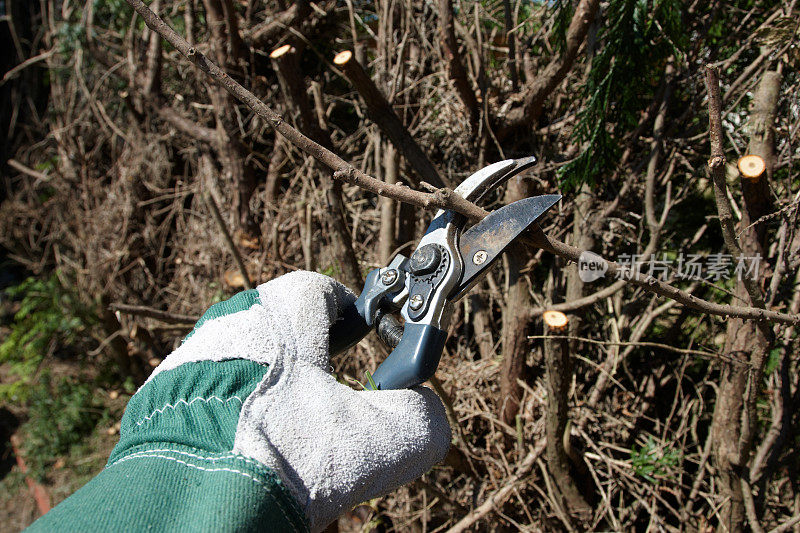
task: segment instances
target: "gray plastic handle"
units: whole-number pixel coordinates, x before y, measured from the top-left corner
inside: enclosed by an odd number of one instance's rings
[[[378,284],[379,268],[368,274],[365,289],[355,301],[343,309],[340,317],[331,327],[329,333],[330,352],[332,356],[344,352],[365,337],[374,327],[377,331],[379,338],[393,350],[372,376],[378,389],[384,390],[410,388],[419,385],[433,376],[438,365],[447,336],[446,332],[430,325],[420,324],[408,320],[403,326],[391,315],[380,309],[384,291]]]
[[[388,357],[378,368],[372,376],[378,389],[383,390],[410,388],[421,384],[433,376],[437,368],[447,337],[447,332],[429,325],[406,322],[403,335],[401,341]]]

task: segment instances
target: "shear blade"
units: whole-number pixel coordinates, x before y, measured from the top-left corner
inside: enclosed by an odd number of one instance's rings
[[[472,202],[478,202],[490,191],[496,188],[512,177],[521,173],[534,165],[537,161],[536,156],[530,156],[525,158],[504,160],[485,167],[470,176],[455,189],[455,192],[464,198]]]
[[[459,251],[464,262],[464,271],[460,282],[453,290],[451,301],[459,300],[480,278],[483,274],[515,239],[562,198],[560,194],[538,196],[516,201],[493,212],[461,235],[459,246]]]

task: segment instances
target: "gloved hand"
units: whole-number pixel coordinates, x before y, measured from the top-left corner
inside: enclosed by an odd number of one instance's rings
[[[128,404],[122,423],[121,439],[110,458],[105,471],[72,498],[95,483],[92,499],[96,502],[107,492],[135,493],[129,485],[146,478],[147,486],[138,489],[156,495],[143,505],[134,507],[125,528],[137,529],[154,525],[160,529],[244,530],[250,529],[319,531],[347,509],[414,480],[444,458],[450,442],[450,430],[441,401],[430,389],[379,391],[355,391],[329,374],[328,330],[344,305],[355,298],[349,290],[326,276],[295,271],[209,308],[182,345],[164,360]],[[166,506],[160,514],[151,510],[159,505]],[[165,514],[170,522],[158,522]],[[113,479],[100,479],[109,473]]]

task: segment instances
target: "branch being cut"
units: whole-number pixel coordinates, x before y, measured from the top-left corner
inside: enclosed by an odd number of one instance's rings
[[[149,10],[142,0],[126,0],[143,18],[148,27],[160,34],[181,53],[257,114],[269,122],[286,140],[335,171],[334,177],[373,193],[428,209],[451,209],[475,221],[483,219],[488,212],[447,189],[441,189],[433,194],[416,191],[402,185],[391,185],[366,174],[345,161],[335,154],[303,135],[249,91],[236,82],[203,54],[189,44],[162,20]],[[609,275],[625,272],[628,282],[697,310],[719,316],[733,316],[750,319],[765,320],[796,325],[800,324],[800,315],[792,315],[764,309],[734,306],[706,301],[650,276],[628,271],[615,262],[607,261]],[[536,227],[523,242],[577,262],[583,250],[549,237]]]

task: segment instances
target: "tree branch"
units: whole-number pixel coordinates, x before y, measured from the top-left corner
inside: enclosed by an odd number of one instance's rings
[[[162,321],[162,322],[180,324],[191,324],[196,322],[201,317],[193,315],[186,315],[168,312],[157,309],[151,307],[125,304],[121,303],[110,303],[109,308],[114,311],[118,311],[122,313],[147,317]]]
[[[245,289],[252,289],[253,285],[251,281],[242,257],[236,245],[233,240],[220,211],[217,202],[215,198],[218,194],[214,187],[211,175],[213,171],[211,163],[205,156],[201,161],[201,171],[205,174],[207,191],[203,191],[202,196],[212,214],[241,274],[243,278]]]
[[[333,60],[334,64],[341,68],[347,78],[355,88],[366,104],[368,115],[390,139],[392,143],[409,163],[421,181],[425,181],[437,187],[444,187],[445,185],[434,165],[398,117],[390,103],[372,80],[351,51],[347,50],[337,54]]]
[[[249,44],[255,48],[260,48],[270,41],[275,39],[286,27],[294,25],[305,17],[311,12],[307,1],[297,1],[293,5],[277,14],[273,17],[251,28],[244,33],[244,38]]]
[[[538,76],[527,85],[523,98],[523,105],[513,109],[507,114],[501,131],[505,133],[512,129],[533,123],[538,119],[544,102],[547,98],[563,80],[572,67],[577,57],[578,52],[585,39],[591,24],[594,20],[600,4],[600,0],[581,0],[576,9],[567,31],[565,48],[562,55],[554,57]]]
[[[514,474],[508,478],[505,484],[489,496],[480,506],[463,518],[451,528],[446,533],[461,533],[465,531],[478,521],[485,517],[492,511],[499,508],[511,495],[517,486],[532,468],[545,449],[546,439],[542,438],[537,443],[535,448],[531,449],[527,455],[522,461]]]
[[[448,67],[448,72],[458,94],[469,115],[471,124],[476,124],[478,116],[478,101],[469,81],[466,71],[461,59],[455,34],[453,14],[451,0],[439,0],[439,13],[442,51]]]
[[[147,26],[158,33],[198,68],[210,76],[225,89],[247,106],[260,117],[264,119],[289,142],[335,171],[333,176],[377,194],[389,196],[428,209],[449,209],[458,201],[449,202],[447,196],[422,193],[409,195],[410,189],[402,185],[391,186],[357,169],[326,148],[314,142],[294,128],[253,94],[238,83],[206,56],[187,42],[140,0],[126,0],[144,20]],[[474,219],[481,219],[487,212],[461,199],[472,207],[466,212],[455,209]]]
[[[218,147],[219,139],[216,130],[202,125],[184,116],[174,108],[164,105],[159,102],[153,102],[152,108],[157,115],[179,131],[199,141],[207,143],[212,146]]]
[[[711,159],[707,162],[712,178],[716,202],[724,241],[728,250],[734,257],[739,258],[742,254],[741,246],[735,230],[730,202],[727,195],[727,184],[725,180],[725,158],[722,146],[721,100],[718,76],[715,69],[707,65],[705,69],[705,81],[708,95],[709,117],[709,130],[711,149]],[[752,303],[755,307],[763,308],[765,303],[756,282],[745,276],[742,280]]]
[[[787,314],[753,307],[739,306],[734,306],[706,301],[658,279],[626,268],[614,262],[605,260],[608,265],[607,276],[615,278],[618,274],[629,283],[643,288],[648,291],[674,300],[688,307],[713,315],[738,317],[762,321],[766,320],[791,324],[800,324],[800,315]],[[577,262],[583,250],[549,237],[542,232],[540,228],[534,228],[524,240],[527,244],[550,252],[570,260]]]
[[[334,170],[334,177],[373,193],[428,209],[451,209],[474,221],[483,219],[489,212],[445,189],[432,193],[416,191],[402,185],[391,185],[366,174],[299,132],[254,95],[235,81],[204,55],[190,45],[162,20],[149,10],[142,0],[126,0],[143,18],[148,27],[160,34],[181,53],[261,117],[268,121],[285,139],[330,168]],[[792,315],[769,310],[750,307],[740,307],[706,301],[650,276],[628,271],[615,262],[607,261],[609,275],[624,271],[629,278],[627,282],[659,295],[667,297],[691,308],[717,316],[729,316],[799,325],[800,315]],[[546,235],[537,226],[523,242],[539,248],[576,262],[583,251]]]
[[[285,45],[275,50],[270,54],[287,102],[297,109],[299,128],[316,142],[328,149],[334,149],[329,131],[320,127],[321,117],[315,117],[316,108],[308,98],[306,85],[302,76],[296,50],[290,45]],[[327,201],[327,207],[324,211],[329,230],[334,256],[340,259],[342,268],[343,282],[351,286],[359,286],[363,284],[363,280],[346,221],[346,211],[343,200],[341,183],[331,178],[329,174],[322,172],[319,180]]]

